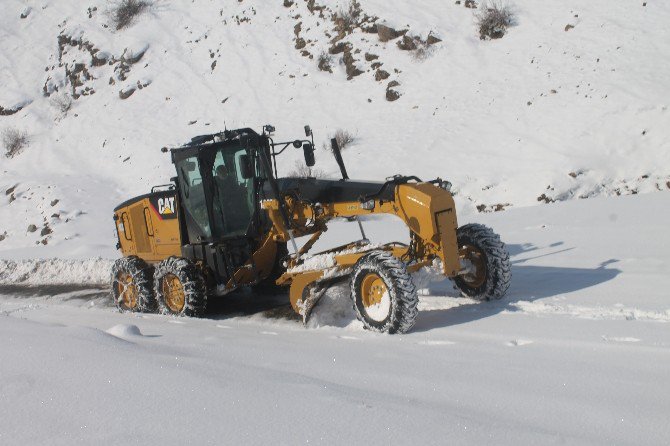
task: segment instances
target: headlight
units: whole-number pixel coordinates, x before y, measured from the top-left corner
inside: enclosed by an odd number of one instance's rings
[[[375,201],[376,200],[372,199],[361,203],[360,206],[362,209],[367,210],[373,210],[375,206]]]

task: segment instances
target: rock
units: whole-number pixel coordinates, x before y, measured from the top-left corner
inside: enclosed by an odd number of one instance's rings
[[[111,57],[109,53],[102,51],[97,51],[92,57],[92,63],[91,61],[92,66],[97,67],[99,67],[105,65],[109,61],[110,57]]]
[[[400,85],[401,84],[397,81],[393,80],[392,82],[391,80],[387,86],[387,89],[395,87]]]
[[[27,232],[33,233],[37,231],[37,229],[36,225],[32,224],[30,224],[27,229]]]
[[[55,199],[50,202],[50,206],[52,207],[59,203],[59,199]]]
[[[400,93],[395,90],[391,89],[387,89],[386,94],[386,100],[390,102],[392,102],[396,100],[400,97]]]
[[[367,62],[375,60],[379,58],[379,56],[374,54],[369,53],[365,53],[364,57]]]
[[[399,49],[407,51],[411,51],[416,49],[417,45],[415,39],[406,35],[396,43]]]
[[[377,27],[377,31],[378,37],[381,42],[386,42],[394,39],[400,36],[406,34],[407,30],[400,31],[396,31],[396,30],[386,25],[378,24]]]
[[[140,61],[148,49],[150,45],[145,45],[144,47],[138,50],[134,51],[127,48],[124,51],[121,57],[121,61],[129,65],[132,65]]]
[[[342,60],[345,65],[345,69],[347,76],[347,80],[351,80],[354,77],[359,75],[364,72],[356,67],[355,60],[351,51],[352,47],[349,43],[345,47],[343,56]]]
[[[40,236],[45,236],[50,234],[54,231],[48,226],[44,226],[41,231],[40,234]]]
[[[438,43],[442,41],[443,40],[435,36],[431,33],[430,32],[426,40],[426,44],[428,45],[432,45]]]
[[[330,59],[326,56],[327,57],[320,57],[319,59],[318,66],[319,70],[327,72],[332,73],[332,71],[330,63]]]
[[[343,42],[339,42],[331,47],[329,50],[329,53],[334,55],[335,54],[343,53],[347,48],[351,49],[351,45],[347,43]]]
[[[136,88],[135,87],[131,87],[127,89],[123,89],[119,91],[119,95],[120,99],[124,100],[130,97],[135,92]]]
[[[376,24],[372,23],[373,24],[369,24],[361,25],[361,29],[364,33],[377,34],[378,32],[378,28]]]
[[[9,116],[14,114],[22,110],[24,106],[17,106],[5,108],[5,107],[0,106],[0,116]]]
[[[387,71],[379,69],[378,69],[375,74],[375,80],[377,81],[381,81],[387,79],[390,75]]]
[[[564,29],[566,32],[574,28],[576,26],[569,24],[567,25],[566,25]]]

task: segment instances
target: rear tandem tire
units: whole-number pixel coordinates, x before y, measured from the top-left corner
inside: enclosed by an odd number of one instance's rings
[[[418,312],[418,297],[416,288],[404,263],[386,251],[373,251],[358,260],[353,269],[351,276],[351,293],[354,309],[358,319],[362,321],[366,329],[392,334],[397,333],[406,333],[414,326]]]
[[[182,316],[203,317],[207,302],[207,290],[202,271],[191,261],[184,258],[172,256],[160,262],[155,271],[154,280],[154,289],[160,313]]]
[[[157,307],[156,299],[153,293],[153,268],[143,260],[136,256],[130,256],[117,259],[114,263],[111,274],[112,292],[112,297],[118,309],[122,311],[137,312],[154,312]]]
[[[457,229],[457,235],[459,250],[467,252],[466,259],[472,263],[474,271],[468,275],[456,276],[453,280],[456,286],[465,297],[469,297],[479,300],[501,299],[509,287],[511,279],[511,264],[508,251],[498,235],[489,227],[479,224],[467,224]]]

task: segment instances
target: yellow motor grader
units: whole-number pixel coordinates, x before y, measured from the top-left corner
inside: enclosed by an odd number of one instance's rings
[[[303,150],[307,167],[315,164],[313,135],[309,126],[304,127],[306,139],[275,143],[272,137],[274,127],[267,125],[260,134],[248,128],[195,137],[185,146],[169,150],[177,174],[168,185],[154,187],[151,193],[130,199],[114,209],[114,216],[122,258],[115,262],[111,276],[113,297],[120,310],[154,312],[187,316],[202,316],[209,301],[244,286],[251,286],[260,293],[274,292],[277,288],[288,287],[291,307],[306,320],[315,304],[329,286],[340,281],[350,281],[352,305],[357,315],[367,329],[391,333],[405,333],[414,325],[418,312],[418,296],[411,274],[424,267],[437,265],[465,296],[484,300],[501,298],[509,287],[511,266],[505,246],[490,228],[477,224],[458,226],[450,182],[441,180],[423,181],[413,176],[395,176],[384,182],[362,182],[349,179],[337,141],[331,139],[332,151],[343,175],[341,180],[328,180],[309,177],[278,178],[276,158],[290,146]],[[409,244],[395,243],[372,245],[366,237],[359,217],[374,214],[391,214],[403,220],[409,229]],[[328,222],[337,217],[358,222],[362,239],[321,253],[311,255],[310,250],[327,228]],[[308,239],[301,247],[295,241]]]

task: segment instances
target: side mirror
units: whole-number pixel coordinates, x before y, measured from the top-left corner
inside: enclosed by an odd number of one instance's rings
[[[241,175],[243,179],[248,179],[254,177],[254,171],[250,156],[246,154],[240,156],[240,161]]]
[[[304,128],[306,137],[308,137],[312,135],[312,131],[309,125],[306,125]]]
[[[308,167],[311,167],[315,165],[315,159],[314,150],[313,146],[309,143],[304,143],[303,147],[305,162]]]

